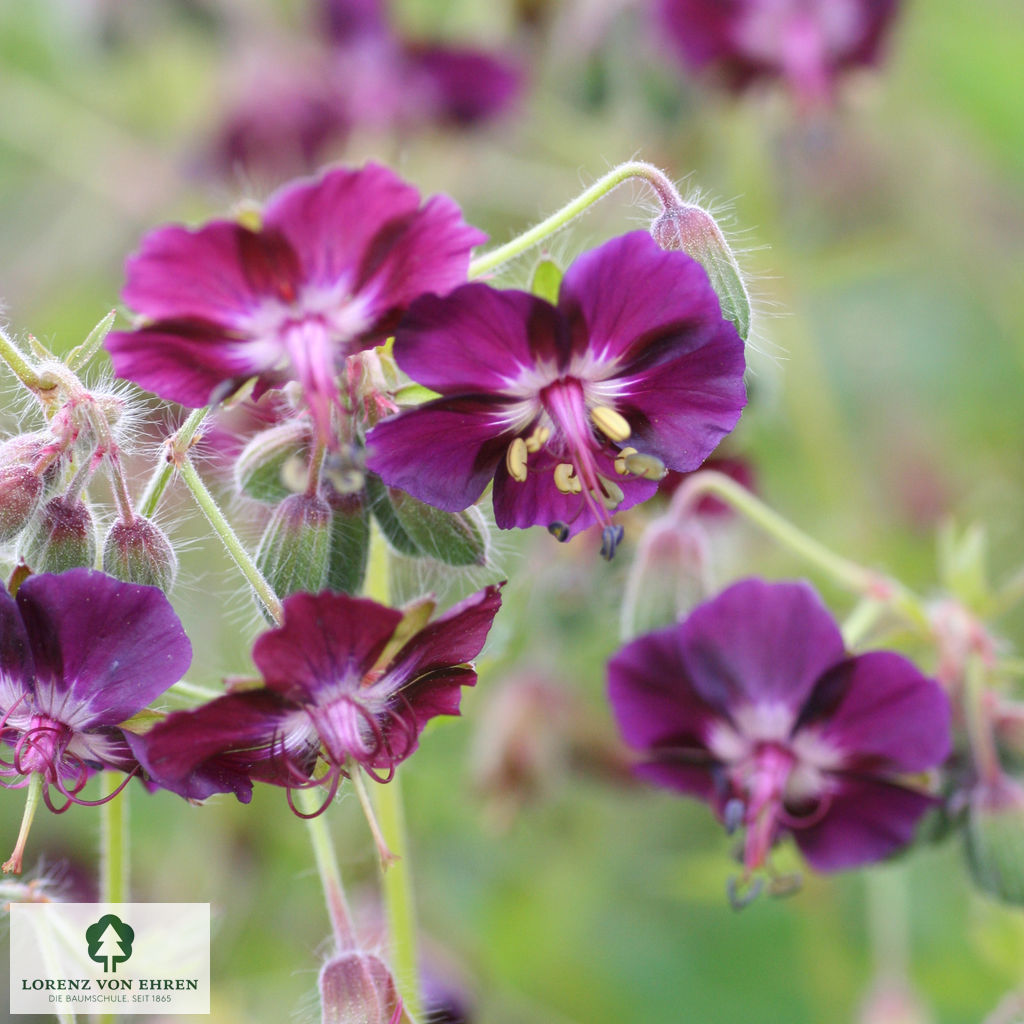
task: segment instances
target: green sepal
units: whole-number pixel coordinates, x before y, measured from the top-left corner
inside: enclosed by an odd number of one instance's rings
[[[529,290],[536,296],[545,300],[553,305],[557,305],[563,272],[561,268],[549,258],[545,257],[538,262],[533,273]]]
[[[489,540],[486,523],[479,509],[474,506],[460,512],[453,513],[435,508],[398,489],[388,489],[388,497],[397,518],[403,529],[423,554],[451,566],[486,566]]]
[[[329,590],[355,595],[361,590],[367,569],[371,530],[369,510],[362,494],[344,497],[339,495],[330,499],[332,514],[330,530],[330,550],[327,569],[326,585]]]
[[[299,591],[315,593],[323,589],[326,583],[328,562],[331,540],[331,509],[321,497],[298,494],[287,498],[277,506],[262,536],[255,558],[256,564],[276,594],[282,598]]]
[[[366,490],[369,508],[390,545],[399,553],[416,557],[423,553],[417,544],[413,541],[400,522],[389,498],[388,491],[380,478],[369,472],[366,477]]]
[[[65,364],[73,371],[77,371],[84,367],[99,350],[112,327],[116,318],[116,310],[111,310],[93,329],[84,341],[69,352],[65,358]]]
[[[300,422],[292,421],[261,432],[248,443],[238,457],[235,468],[235,480],[239,490],[248,496],[264,503],[275,504],[296,493],[306,482],[298,479],[304,474],[294,472],[304,468],[308,458],[309,428]]]

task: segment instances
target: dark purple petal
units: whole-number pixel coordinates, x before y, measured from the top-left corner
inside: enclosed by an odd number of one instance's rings
[[[253,780],[291,787],[313,772],[319,741],[307,717],[291,702],[265,689],[220,697],[194,710],[175,712],[143,736],[127,735],[137,758],[156,784],[189,799],[204,799],[214,793],[233,792],[243,803],[250,799]]]
[[[496,289],[484,284],[475,283],[460,287],[444,298],[426,296],[413,303],[395,333],[394,355],[401,369],[417,382],[444,395],[472,393],[501,393],[525,371],[534,369],[536,359],[531,343],[531,325],[541,317],[554,318],[556,312],[550,305],[524,292]]]
[[[698,751],[704,748],[709,731],[721,717],[720,712],[700,696],[688,676],[680,646],[682,627],[675,625],[635,639],[620,650],[608,663],[608,693],[613,712],[624,740],[633,748],[642,751],[664,748]]]
[[[297,592],[283,601],[284,617],[282,625],[259,636],[253,647],[253,660],[259,668],[269,689],[297,703],[314,702],[323,691],[336,686],[358,688],[365,674],[372,668],[402,620],[402,612],[363,598],[356,598],[340,593],[325,592],[315,595]]]
[[[933,797],[893,784],[869,778],[845,777],[839,781],[839,789],[833,793],[828,811],[819,822],[809,827],[794,829],[793,836],[803,855],[816,870],[825,872],[854,867],[884,858],[907,844],[912,839],[918,819],[936,802]]]
[[[0,716],[11,710],[22,697],[31,692],[31,682],[33,675],[33,661],[27,634],[16,603],[4,586],[0,583]]]
[[[182,677],[191,660],[191,646],[175,613],[164,594],[154,587],[126,583],[90,569],[74,569],[58,575],[33,575],[22,584],[16,598],[28,635],[36,667],[37,706],[45,713],[76,728],[118,724],[135,714]]]
[[[860,772],[909,773],[927,770],[940,764],[949,754],[951,745],[949,700],[938,684],[925,676],[906,658],[892,652],[870,652],[848,660],[833,669],[821,679],[811,695],[797,727],[813,729],[830,745],[848,756],[844,767]]]
[[[320,20],[332,43],[341,46],[348,46],[370,40],[390,38],[390,30],[385,13],[382,0],[318,0]]]
[[[666,758],[662,760],[646,762],[635,766],[634,773],[640,778],[660,787],[677,791],[704,801],[716,807],[719,795],[714,773],[710,765],[691,764],[679,759]]]
[[[404,490],[424,502],[448,511],[459,511],[472,505],[480,496],[503,460],[512,436],[500,422],[504,403],[484,397],[469,396],[451,399],[440,399],[381,422],[368,434],[366,465],[389,485]]]
[[[509,108],[520,90],[522,77],[518,70],[508,62],[485,52],[434,45],[407,48],[406,55],[412,77],[411,85],[421,88],[427,93],[424,101],[438,119],[451,121],[459,125],[471,125],[501,113]]]
[[[139,250],[126,262],[126,282],[122,294],[123,301],[132,309],[151,320],[197,319],[230,328],[243,326],[264,299],[260,275],[254,278],[249,271],[249,263],[265,263],[260,236],[234,221],[212,221],[195,231],[176,225],[158,228],[145,237]]]
[[[282,355],[284,346],[275,343],[254,344],[228,338],[217,326],[195,321],[167,321],[134,331],[110,333],[105,343],[118,377],[132,381],[162,398],[193,408],[200,408],[212,402],[215,390],[218,395],[229,393],[249,378],[270,369]]]
[[[695,609],[679,627],[679,645],[685,670],[697,693],[712,706],[727,714],[744,704],[783,705],[797,712],[823,673],[845,657],[841,633],[817,594],[805,583],[767,583],[753,578],[739,582]]]

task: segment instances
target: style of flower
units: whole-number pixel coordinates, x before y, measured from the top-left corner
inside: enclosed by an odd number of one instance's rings
[[[191,661],[191,646],[176,615],[164,594],[154,587],[126,583],[91,569],[74,569],[57,575],[39,574],[24,580],[14,598],[0,586],[0,739],[14,750],[9,759],[0,759],[0,783],[9,788],[25,787],[37,774],[43,779],[43,798],[50,810],[60,813],[73,803],[96,804],[79,796],[92,773],[103,768],[129,772],[122,786],[140,769],[120,726],[181,678]],[[64,802],[56,807],[49,789],[57,790]]]
[[[341,780],[357,765],[379,782],[390,781],[398,764],[414,752],[425,724],[436,715],[458,715],[462,687],[475,685],[476,673],[470,662],[479,654],[500,604],[500,589],[492,585],[461,602],[432,623],[425,622],[431,606],[420,603],[405,613],[367,599],[326,592],[315,595],[299,593],[285,599],[283,624],[258,637],[252,656],[263,677],[263,687],[224,695],[197,709],[175,713],[132,742],[139,759],[157,784],[194,800],[219,792],[234,792],[241,802],[250,800],[253,781],[262,781],[291,790],[320,785],[329,790],[323,808],[333,799]]]
[[[197,408],[228,396],[249,378],[257,377],[256,398],[266,389],[297,379],[322,439],[331,438],[330,409],[341,402],[336,378],[349,355],[383,342],[409,303],[423,293],[444,292],[465,281],[471,248],[486,237],[463,221],[454,201],[437,195],[421,206],[418,192],[386,168],[372,164],[358,170],[336,169],[317,179],[283,187],[266,203],[258,229],[228,220],[213,221],[196,230],[171,225],[152,231],[128,262],[123,300],[145,319],[138,329],[111,333],[105,340],[117,373],[164,398]]]
[[[661,0],[660,11],[668,40],[692,69],[717,71],[732,88],[741,89],[759,80],[783,77],[803,103],[816,103],[830,98],[836,76],[851,67],[876,64],[883,41],[898,11],[900,0]]]
[[[646,756],[635,770],[647,780],[709,802],[729,830],[745,829],[742,859],[745,883],[761,867],[771,872],[770,850],[783,836],[791,834],[807,861],[819,871],[834,871],[881,859],[910,842],[917,821],[934,800],[907,777],[937,767],[950,752],[950,708],[944,691],[904,657],[887,651],[847,655],[840,631],[814,591],[804,583],[768,583],[754,579],[739,582],[693,611],[685,621],[633,640],[611,659],[608,670],[611,705],[626,743]]]
[[[695,470],[736,423],[745,404],[743,344],[734,326],[722,317],[718,300],[701,265],[681,251],[663,251],[646,232],[632,232],[580,256],[565,273],[557,306],[522,291],[499,291],[483,284],[467,284],[444,298],[425,297],[413,304],[396,332],[394,353],[401,370],[442,397],[379,423],[367,436],[368,466],[388,483],[440,508],[454,512],[474,504],[492,478],[495,519],[501,529],[543,524],[562,541],[597,522],[603,528],[603,554],[610,559],[622,535],[611,514],[651,497],[666,469]]]

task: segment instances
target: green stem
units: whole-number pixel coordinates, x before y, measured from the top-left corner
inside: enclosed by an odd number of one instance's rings
[[[880,978],[905,981],[909,955],[908,906],[906,880],[906,873],[901,865],[887,865],[875,868],[865,874],[865,888],[867,929],[876,975]]]
[[[20,874],[22,870],[24,851],[30,830],[42,793],[43,777],[41,773],[36,772],[31,775],[27,786],[26,801],[20,829],[15,848],[10,858],[2,865],[2,872]]]
[[[6,333],[0,328],[0,356],[8,365],[22,383],[35,393],[41,389],[41,381],[37,372]]]
[[[283,614],[281,602],[244,547],[206,487],[187,454],[181,456],[179,468],[182,477],[214,531],[221,539],[232,558],[255,592],[257,597],[277,623],[281,623]]]
[[[986,685],[987,672],[982,659],[974,653],[968,656],[964,677],[965,682],[962,693],[963,710],[972,761],[980,781],[984,783],[995,784],[1002,780],[1003,773],[993,732],[991,718],[988,712],[988,689]]]
[[[622,164],[607,173],[574,199],[544,220],[511,241],[471,261],[468,275],[471,279],[483,275],[514,258],[551,236],[627,180],[637,178],[644,180],[654,189],[663,207],[682,204],[682,200],[670,179],[654,165],[639,161],[631,161]]]
[[[377,822],[385,846],[395,857],[382,872],[382,883],[392,955],[392,969],[399,992],[409,1016],[414,1019],[420,1019],[419,981],[416,915],[400,771],[389,783],[375,786],[373,794]],[[389,548],[375,520],[372,529],[365,590],[366,595],[382,603],[389,602]]]
[[[860,601],[842,624],[842,633],[846,650],[853,650],[861,643],[882,617],[886,610],[886,605],[871,597],[864,597]]]
[[[101,805],[101,827],[100,902],[123,903],[128,901],[130,872],[129,839],[128,826],[129,804],[128,790],[126,787],[120,794]],[[116,772],[106,771],[101,774],[102,796],[109,796],[124,780]]]
[[[198,431],[209,411],[209,407],[193,411],[174,435],[168,439],[166,456],[153,473],[139,504],[139,514],[146,518],[151,518],[155,512],[160,500],[180,462],[181,456],[186,453],[193,442]]]
[[[672,510],[677,517],[682,518],[691,513],[699,499],[706,495],[715,495],[794,553],[821,570],[844,588],[897,610],[917,626],[927,630],[929,626],[921,601],[900,582],[857,564],[837,554],[786,520],[745,488],[723,474],[710,470],[696,473],[681,486],[673,499]]]
[[[324,814],[306,820],[309,835],[330,918],[338,952],[356,949],[357,945],[352,916],[347,903],[333,843]],[[295,791],[293,798],[304,813],[314,813],[319,805],[319,790],[314,787]]]

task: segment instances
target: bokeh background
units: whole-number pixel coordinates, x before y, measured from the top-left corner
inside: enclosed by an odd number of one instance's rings
[[[446,191],[498,243],[555,209],[613,165],[635,156],[656,163],[723,210],[756,299],[749,409],[728,446],[752,466],[762,497],[817,538],[928,593],[939,587],[935,537],[944,523],[983,524],[997,581],[1024,563],[1024,90],[1024,9],[1018,0],[919,0],[906,4],[879,67],[844,78],[835,109],[806,113],[778,86],[735,97],[689,75],[668,50],[642,0],[391,0],[395,37],[488,49],[515,69],[521,87],[493,118],[417,114],[357,124],[323,145],[312,162],[384,160],[427,193]],[[859,1020],[880,966],[908,955],[906,976],[927,1016],[869,1018],[959,1024],[1024,1021],[1010,993],[1024,991],[1024,918],[971,890],[956,841],[921,845],[899,862],[849,876],[806,879],[799,894],[732,912],[725,898],[730,845],[704,807],[631,785],[623,773],[604,696],[603,662],[615,650],[624,579],[649,510],[631,515],[624,547],[611,567],[585,541],[558,547],[542,532],[496,539],[493,575],[508,575],[507,602],[460,720],[435,724],[403,771],[424,942],[436,972],[471,999],[478,1024],[595,1024],[692,1021],[704,1024],[842,1024]],[[225,126],[239,110],[256,107],[255,124],[299,119],[282,98],[314,80],[328,42],[311,0],[8,0],[0,3],[0,299],[10,331],[67,350],[119,301],[123,260],[147,230],[167,220],[198,221],[263,198],[309,155],[274,141],[264,162],[225,156]],[[249,808],[222,797],[200,807],[139,790],[132,794],[134,898],[214,904],[215,1022],[319,1020],[314,988],[329,929],[304,831],[278,791],[258,791]],[[165,520],[182,549],[183,571],[173,599],[194,641],[191,681],[216,688],[225,675],[249,672],[248,645],[261,626],[219,549],[179,494]],[[83,897],[96,861],[94,811],[39,818],[28,851]],[[613,234],[649,224],[653,206],[640,187],[624,186],[548,245],[559,262]],[[809,570],[739,521],[714,526],[719,581],[740,575],[804,576]],[[330,810],[344,871],[369,929],[377,916],[374,849],[354,797]],[[523,713],[538,768],[531,797],[483,786],[498,723]],[[13,845],[23,801],[3,793],[0,845]],[[537,253],[508,268],[497,283],[525,284]],[[1021,643],[1023,622],[1011,614],[996,625],[1008,645]],[[19,428],[14,386],[3,391],[5,433]],[[840,615],[851,601],[816,578]],[[151,456],[159,438],[153,426],[140,439]]]

